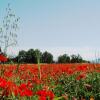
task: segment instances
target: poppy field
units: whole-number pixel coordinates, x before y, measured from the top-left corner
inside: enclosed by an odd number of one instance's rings
[[[98,64],[0,64],[0,100],[100,100],[100,65]]]
[[[99,39],[100,35],[100,27],[99,29],[100,23],[100,0],[95,1],[95,0],[53,0],[0,0],[0,42],[0,100],[100,100],[100,49],[99,45],[100,43]]]

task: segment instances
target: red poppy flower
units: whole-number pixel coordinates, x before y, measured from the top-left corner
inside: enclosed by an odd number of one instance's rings
[[[54,96],[54,93],[53,92],[48,90],[49,91],[43,90],[39,90],[39,92],[38,90],[36,94],[40,96],[40,98],[45,97],[45,98],[48,97],[51,99],[49,100],[53,100]],[[39,99],[42,100],[46,100],[44,99]]]
[[[42,96],[41,97],[40,95],[39,100],[46,100],[46,97]]]
[[[85,78],[86,78],[86,74],[81,74],[75,79],[79,80]]]
[[[7,85],[7,81],[3,78],[0,77],[0,86],[1,88],[5,88]]]
[[[80,72],[80,71],[84,72],[83,71],[85,72],[87,70],[87,66],[79,66],[75,69]]]
[[[34,93],[30,90],[28,89],[24,89],[26,90],[22,90],[20,93],[20,96],[32,96],[33,94]]]
[[[4,55],[0,54],[0,61],[2,62],[6,62],[8,60]]]
[[[27,85],[23,83],[23,84],[20,85],[19,88],[21,91],[20,92],[20,96],[32,96],[33,94],[33,92],[27,88]]]

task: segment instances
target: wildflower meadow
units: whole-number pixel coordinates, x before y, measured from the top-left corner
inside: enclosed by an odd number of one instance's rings
[[[99,100],[100,98],[100,65],[98,64],[3,64],[9,59],[2,55],[0,55],[0,61],[4,63],[0,64],[0,100]]]

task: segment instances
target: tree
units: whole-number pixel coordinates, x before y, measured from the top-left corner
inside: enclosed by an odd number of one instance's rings
[[[53,63],[53,55],[50,53],[46,51],[42,54],[42,63]]]
[[[36,60],[35,56],[35,52],[34,49],[29,49],[26,53],[26,62],[29,63],[35,63],[35,58]]]
[[[78,54],[79,55],[71,55],[71,63],[82,63],[83,61],[82,57]]]
[[[18,52],[20,53],[18,55],[17,59],[18,57],[18,62],[22,62],[25,63],[26,61],[26,51],[22,50]]]
[[[38,49],[36,49],[34,50],[35,54],[35,58],[34,62],[37,63],[41,63],[42,61],[41,57],[42,59],[42,52]]]
[[[70,57],[66,54],[62,54],[64,55],[60,55],[58,58],[58,63],[70,63]]]
[[[8,47],[13,46],[17,44],[17,36],[16,31],[17,33],[18,27],[19,17],[16,17],[16,16],[10,7],[10,4],[8,4],[8,7],[6,9],[6,14],[3,20],[3,24],[0,28],[0,44],[3,46],[1,47],[5,49],[3,51],[6,55]]]

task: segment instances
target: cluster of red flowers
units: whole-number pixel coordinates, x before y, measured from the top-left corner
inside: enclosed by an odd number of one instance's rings
[[[86,74],[80,74],[79,77],[78,75],[76,79],[78,80],[86,78]]]
[[[36,94],[39,96],[39,100],[46,100],[47,96],[50,100],[53,100],[54,96],[54,93],[53,92],[48,90],[49,91],[45,90],[39,90],[39,92],[38,90]]]
[[[2,77],[0,77],[0,88],[2,88],[1,92],[2,92],[3,95],[11,95],[12,93],[13,92],[16,97],[17,95],[24,96],[30,96],[37,95],[39,96],[39,100],[46,100],[46,98],[50,98],[48,99],[53,100],[54,96],[54,93],[48,89],[48,90],[43,89],[38,91],[36,91],[36,93],[33,92],[35,84],[36,85],[38,85],[43,84],[41,85],[49,84],[51,77],[55,82],[55,86],[57,81],[62,74],[69,76],[74,74],[77,73],[76,80],[78,80],[85,79],[88,71],[89,71],[89,67],[90,68],[94,70],[94,67],[96,71],[100,72],[100,65],[98,66],[98,70],[93,66],[95,65],[83,64],[85,65],[76,64],[72,65],[74,64],[44,64],[40,66],[41,79],[39,78],[39,74],[38,65],[34,64],[30,65],[31,64],[23,64],[19,66],[15,65],[5,65],[4,67],[0,66],[0,70],[3,69]],[[20,84],[17,84],[17,79],[21,80],[20,81]],[[4,60],[1,60],[2,56],[1,56],[0,61],[2,61]],[[7,61],[7,57],[6,59],[5,61]]]
[[[8,60],[4,55],[0,54],[0,61],[2,62],[6,62]]]
[[[3,95],[7,95],[5,96],[10,95],[11,95],[13,92],[16,97],[19,93],[20,96],[32,96],[33,94],[33,92],[29,89],[28,84],[22,84],[19,86],[17,86],[14,82],[8,81],[3,78],[0,77],[0,88],[4,89],[4,91]],[[6,91],[6,92],[5,93],[5,91]]]

